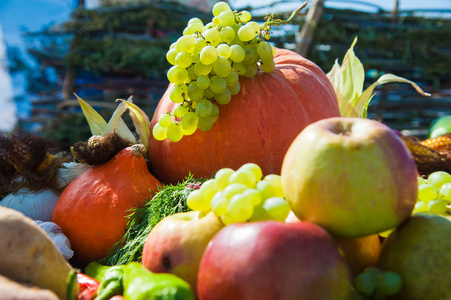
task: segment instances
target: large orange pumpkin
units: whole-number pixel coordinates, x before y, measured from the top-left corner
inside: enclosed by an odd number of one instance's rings
[[[270,73],[259,72],[252,79],[240,78],[241,92],[234,96],[229,104],[220,107],[219,118],[210,131],[204,132],[197,130],[193,135],[183,137],[181,141],[175,143],[168,140],[158,141],[151,137],[149,143],[150,160],[153,173],[164,183],[175,183],[184,179],[190,173],[197,177],[210,177],[219,169],[224,167],[237,168],[245,163],[252,162],[258,164],[265,174],[273,173],[280,174],[283,158],[288,147],[301,130],[309,124],[324,118],[340,116],[338,105],[333,87],[323,71],[314,63],[291,51],[277,48],[274,58],[276,68]],[[168,90],[159,102],[151,121],[151,129],[157,121],[160,115],[168,111],[172,112],[176,105],[170,100]]]
[[[128,210],[139,205],[143,205],[158,189],[161,184],[154,176],[149,173],[145,160],[142,156],[138,146],[143,145],[135,145],[122,150],[106,163],[94,167],[84,172],[68,185],[57,200],[53,213],[52,221],[60,226],[63,232],[69,238],[75,256],[82,264],[106,257],[109,251],[122,237],[126,231]]]

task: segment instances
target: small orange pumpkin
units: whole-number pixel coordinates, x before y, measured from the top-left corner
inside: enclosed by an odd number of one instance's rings
[[[106,257],[109,251],[122,237],[126,231],[128,210],[138,205],[142,205],[156,193],[161,183],[148,171],[146,162],[142,155],[144,145],[133,145],[122,150],[106,163],[91,168],[80,175],[69,185],[65,189],[58,199],[53,212],[52,221],[61,227],[62,231],[69,239],[76,258],[82,263],[86,263]]]
[[[321,119],[340,116],[339,108],[333,87],[323,71],[315,64],[294,52],[284,49],[277,49],[274,58],[276,68],[270,73],[259,72],[252,79],[240,78],[241,91],[233,97],[230,103],[220,107],[219,119],[208,132],[196,131],[193,135],[183,137],[181,141],[174,143],[167,140],[158,141],[151,137],[149,143],[150,162],[153,171],[162,182],[174,184],[184,179],[190,172],[196,177],[210,177],[219,169],[224,167],[237,168],[245,163],[252,162],[260,166],[265,174],[274,173],[279,175],[284,155],[290,144],[303,128],[312,123]],[[158,105],[151,121],[152,129],[160,115],[168,111],[172,112],[176,105],[169,99],[169,89],[163,96]]]

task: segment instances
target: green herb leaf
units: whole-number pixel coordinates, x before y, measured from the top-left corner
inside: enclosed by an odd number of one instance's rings
[[[85,101],[78,96],[78,95],[74,93],[82,109],[84,115],[89,125],[92,135],[104,135],[105,129],[107,125],[107,123],[99,113],[94,109]]]

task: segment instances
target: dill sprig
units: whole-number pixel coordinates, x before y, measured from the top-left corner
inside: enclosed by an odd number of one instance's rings
[[[188,195],[195,187],[196,183],[205,181],[202,179],[193,179],[191,175],[182,182],[175,185],[164,185],[154,197],[143,206],[132,208],[128,217],[127,230],[121,240],[114,245],[108,256],[99,262],[109,266],[125,264],[134,261],[141,261],[144,244],[148,235],[158,222],[170,215],[177,213],[189,211],[186,201]]]

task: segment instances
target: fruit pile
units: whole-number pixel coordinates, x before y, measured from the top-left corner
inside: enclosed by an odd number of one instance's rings
[[[420,212],[429,211],[438,214],[445,214],[451,212],[451,174],[444,171],[437,171],[430,174],[426,179],[422,177],[418,177],[418,200],[415,205],[414,212]]]

